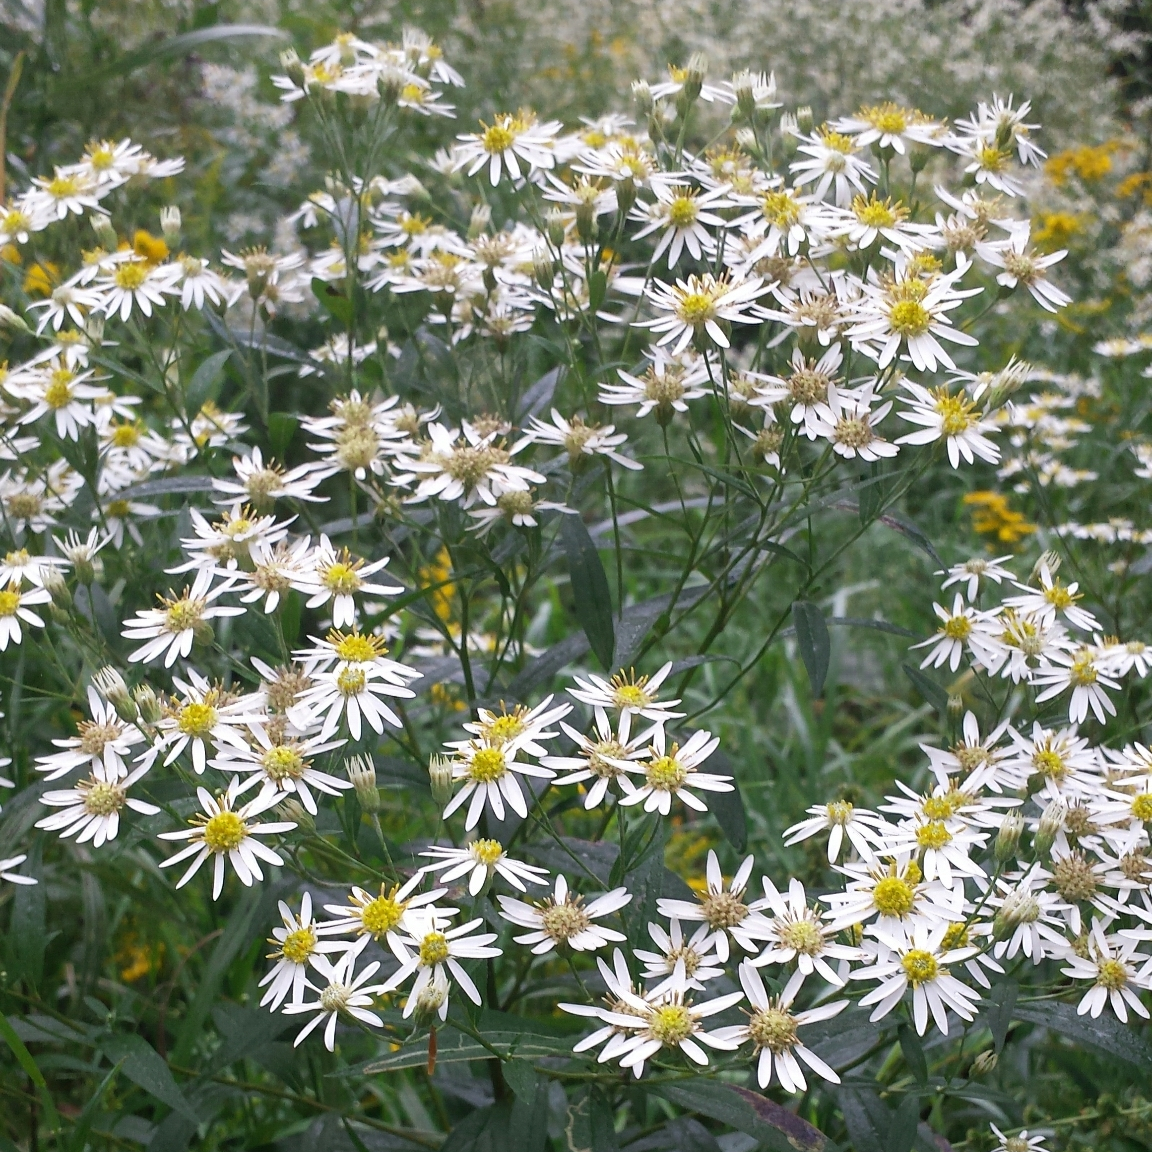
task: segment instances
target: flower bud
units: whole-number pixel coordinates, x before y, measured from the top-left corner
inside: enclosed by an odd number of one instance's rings
[[[575,216],[577,232],[580,239],[584,244],[589,245],[595,241],[598,231],[594,201],[581,201],[576,207]]]
[[[983,1076],[991,1073],[997,1066],[998,1058],[994,1050],[989,1049],[979,1053],[973,1062],[970,1072],[972,1076]]]
[[[707,69],[707,59],[702,53],[696,52],[690,57],[685,70],[683,85],[677,97],[677,111],[681,118],[685,118],[694,104],[699,99]]]
[[[355,756],[346,761],[346,771],[349,779],[353,785],[356,796],[362,810],[368,814],[379,812],[380,801],[375,768],[371,756]]]
[[[16,331],[28,332],[30,330],[27,324],[21,316],[8,306],[0,304],[0,328],[10,328]]]
[[[797,109],[796,116],[796,123],[798,128],[801,133],[806,134],[810,133],[814,126],[814,114],[811,106],[802,106]]]
[[[644,80],[635,80],[631,86],[631,93],[639,113],[643,116],[649,115],[654,107],[654,101],[649,84]]]
[[[779,127],[782,148],[786,158],[795,155],[798,145],[797,137],[800,130],[796,117],[790,113],[783,113]]]
[[[1003,818],[994,843],[994,852],[995,858],[999,864],[1004,865],[1011,861],[1015,856],[1018,849],[1023,827],[1023,819],[1018,811],[1013,810],[1008,812]]]
[[[315,822],[313,817],[295,797],[289,797],[276,806],[275,812],[284,820],[295,823],[301,831],[310,834],[315,832]]]
[[[377,75],[377,93],[385,106],[395,105],[404,89],[406,81],[406,74],[398,68],[386,68]]]
[[[453,774],[451,761],[447,758],[432,754],[429,761],[428,769],[431,793],[438,806],[442,808],[446,806],[453,796]]]
[[[433,1024],[447,998],[447,990],[445,985],[434,980],[426,984],[417,997],[414,1012],[415,1020],[418,1026],[426,1026]]]
[[[994,940],[1000,941],[1008,939],[1019,925],[1034,922],[1040,916],[1040,908],[1035,898],[1025,891],[1012,891],[1005,898],[1001,907],[994,918],[993,927]]]
[[[751,128],[743,127],[736,130],[735,135],[735,139],[740,148],[753,155],[758,155],[760,151],[755,133]]]
[[[86,340],[90,347],[99,348],[103,341],[104,325],[104,317],[90,314],[85,318],[84,331]]]
[[[173,205],[164,207],[160,213],[160,221],[162,234],[166,244],[173,251],[177,249],[180,242],[182,219],[179,207]]]
[[[93,230],[102,246],[109,252],[115,252],[119,244],[119,239],[109,217],[101,213],[93,213],[89,218]]]
[[[736,101],[734,110],[743,119],[750,122],[755,118],[756,106],[753,75],[750,71],[744,70],[733,75],[731,82]]]
[[[533,264],[533,275],[540,288],[547,291],[552,287],[555,275],[555,264],[550,254],[544,251],[539,251],[534,255]]]
[[[554,248],[559,248],[564,244],[566,230],[562,212],[557,209],[552,209],[545,216],[545,231],[549,241]]]
[[[196,621],[193,627],[193,634],[194,642],[203,647],[210,647],[213,643],[215,639],[215,632],[210,622],[206,620],[201,619]]]
[[[963,697],[959,692],[953,692],[948,694],[946,707],[949,717],[954,720],[959,720],[964,713],[965,709]]]
[[[635,203],[638,191],[633,177],[629,175],[616,184],[617,213],[621,217],[626,217]]]
[[[96,673],[92,680],[92,685],[114,709],[120,719],[126,723],[135,723],[139,712],[132,699],[125,681],[115,668],[108,666]]]
[[[41,577],[44,589],[50,593],[53,606],[62,613],[66,614],[71,610],[73,602],[71,593],[63,576],[56,568],[44,569]]]
[[[474,206],[471,213],[467,236],[468,240],[473,242],[481,237],[488,229],[491,219],[491,206],[482,203]]]
[[[1028,580],[1028,584],[1034,584],[1040,579],[1041,571],[1046,567],[1050,577],[1054,577],[1058,574],[1061,564],[1061,557],[1056,553],[1050,550],[1042,553],[1032,569]]]
[[[280,65],[291,80],[298,86],[302,86],[305,74],[303,64],[295,48],[289,48],[280,54],[279,60]]]
[[[151,687],[146,684],[141,684],[136,689],[133,697],[140,716],[146,723],[154,725],[162,718],[163,711],[159,701]]]
[[[916,175],[925,168],[932,155],[933,149],[927,145],[921,144],[912,144],[909,150],[909,162],[911,170]]]
[[[1056,798],[1049,802],[1042,813],[1036,833],[1033,840],[1033,849],[1037,859],[1046,856],[1051,849],[1056,837],[1063,825],[1067,812],[1066,806],[1062,799]]]

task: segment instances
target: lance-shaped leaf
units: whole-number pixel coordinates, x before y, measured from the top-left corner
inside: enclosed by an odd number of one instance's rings
[[[593,651],[605,669],[610,671],[615,643],[611,599],[607,577],[597,549],[581,517],[577,516],[563,516],[561,524],[561,539],[566,554],[577,617]]]

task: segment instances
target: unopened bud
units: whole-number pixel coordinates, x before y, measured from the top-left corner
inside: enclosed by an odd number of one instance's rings
[[[138,715],[138,710],[131,697],[128,687],[119,672],[110,665],[96,673],[92,680],[92,685],[114,709],[119,718],[126,723],[134,723]]]
[[[596,218],[595,204],[591,201],[582,201],[576,205],[575,216],[577,232],[580,239],[584,244],[589,245],[595,241],[598,230]]]
[[[417,997],[414,1013],[416,1023],[420,1026],[428,1026],[437,1017],[443,1019],[442,1008],[447,1003],[448,993],[446,982],[440,982],[434,980],[425,985]],[[442,970],[437,968],[437,973]]]
[[[1067,812],[1066,806],[1063,800],[1056,798],[1049,802],[1042,813],[1033,842],[1033,849],[1037,858],[1045,857],[1050,851],[1057,835],[1062,828]]]
[[[380,800],[374,764],[370,756],[355,756],[346,761],[346,771],[349,779],[353,785],[356,796],[362,810],[367,813],[376,813],[380,807]]]
[[[964,702],[962,695],[954,692],[948,694],[946,707],[949,717],[954,720],[958,720],[964,713],[965,709]]]
[[[179,247],[181,234],[182,220],[180,209],[176,206],[165,206],[160,213],[160,220],[162,235],[169,248],[174,251]]]
[[[61,612],[67,614],[72,607],[73,602],[71,593],[63,576],[58,569],[51,568],[43,570],[41,578],[43,586],[51,597],[53,606]]]
[[[760,150],[754,130],[747,127],[743,127],[736,130],[735,137],[736,143],[745,151],[754,155],[758,155]]]
[[[637,188],[633,177],[629,175],[616,184],[617,211],[620,217],[626,217],[635,203],[637,196]]]
[[[1022,924],[1035,922],[1039,917],[1041,909],[1035,898],[1028,892],[1012,891],[1005,898],[993,921],[993,937],[998,941],[1006,940],[1012,935],[1016,928]]]
[[[802,134],[807,134],[812,131],[814,124],[814,114],[811,106],[802,106],[797,109],[796,116],[796,123],[799,130]]]
[[[85,318],[84,331],[86,340],[90,347],[99,348],[103,342],[104,324],[104,317],[90,314]]]
[[[631,86],[631,93],[639,113],[644,116],[648,116],[653,109],[654,101],[649,84],[644,80],[635,80]]]
[[[994,845],[994,855],[998,863],[1002,865],[1006,864],[1014,858],[1017,852],[1023,828],[1023,819],[1018,811],[1013,810],[1005,814],[997,834]]]
[[[146,723],[154,725],[159,722],[163,714],[162,708],[152,688],[146,684],[141,684],[135,690],[133,697],[140,716]]]
[[[927,145],[919,144],[913,144],[909,150],[909,161],[912,172],[917,174],[925,168],[933,153],[933,149]]]
[[[539,251],[535,254],[533,261],[533,275],[540,288],[546,291],[551,289],[555,275],[555,265],[552,257],[547,252]]]
[[[89,217],[91,226],[100,244],[109,252],[114,252],[118,249],[119,239],[109,217],[101,213],[94,213]]]
[[[289,48],[280,54],[279,61],[281,66],[290,79],[298,86],[302,86],[304,79],[304,66],[295,48]]]
[[[983,1076],[988,1074],[995,1070],[998,1062],[998,1058],[994,1050],[989,1049],[978,1054],[971,1067],[971,1075],[976,1076]]]
[[[387,68],[380,72],[377,78],[377,92],[384,105],[389,106],[396,104],[404,89],[406,82],[405,73],[396,68]]]
[[[562,212],[557,209],[551,209],[545,217],[545,230],[549,241],[554,248],[559,248],[564,244],[566,230]]]
[[[453,773],[451,760],[434,754],[429,761],[428,770],[430,787],[433,798],[437,805],[442,808],[448,804],[453,794]]]
[[[27,332],[30,330],[27,324],[21,316],[8,306],[0,304],[0,328],[8,328],[18,331]]]
[[[1054,578],[1059,572],[1061,564],[1061,557],[1056,553],[1050,550],[1042,553],[1036,562],[1030,574],[1028,584],[1034,584],[1039,580],[1043,569],[1047,569],[1049,576]]]
[[[209,647],[214,643],[215,637],[215,633],[211,624],[206,620],[201,619],[196,621],[193,627],[193,638],[195,643],[204,647]]]
[[[470,241],[474,241],[481,237],[488,229],[491,219],[491,207],[487,204],[481,203],[473,207],[470,218],[467,237]]]
[[[749,122],[754,119],[756,111],[756,105],[753,74],[749,70],[744,70],[733,75],[731,83],[735,96],[735,110],[741,118]]]
[[[795,115],[788,113],[784,113],[781,118],[779,129],[781,145],[786,157],[790,157],[796,153],[798,148],[798,136],[800,129]]]
[[[282,819],[294,823],[301,831],[312,834],[315,830],[315,822],[313,817],[294,796],[284,799],[274,810]]]
[[[701,93],[707,69],[707,59],[702,53],[696,52],[690,57],[685,70],[685,77],[682,88],[677,97],[677,112],[682,118],[686,117],[691,108],[698,99]]]

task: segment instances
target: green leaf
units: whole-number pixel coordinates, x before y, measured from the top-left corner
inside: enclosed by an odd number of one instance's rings
[[[608,1102],[598,1088],[593,1087],[584,1094],[569,1102],[565,1130],[567,1152],[618,1152],[619,1144],[615,1132],[612,1113]]]
[[[589,299],[590,311],[594,313],[600,309],[605,299],[607,287],[607,275],[605,271],[599,269],[593,272],[589,280]]]
[[[299,423],[298,417],[294,414],[281,412],[274,412],[269,415],[268,422],[270,451],[275,459],[281,462],[285,461],[290,445]]]
[[[820,1131],[792,1112],[764,1096],[750,1090],[705,1079],[649,1084],[650,1091],[684,1108],[719,1121],[753,1137],[765,1148],[778,1152],[830,1152],[835,1147]]]
[[[313,294],[322,307],[345,328],[351,325],[354,315],[354,303],[334,285],[314,277],[311,282],[311,289]]]
[[[615,644],[611,598],[607,578],[599,554],[583,520],[579,515],[561,516],[561,539],[567,558],[577,617],[593,651],[606,671],[610,672]]]
[[[829,666],[830,656],[830,640],[824,616],[818,606],[809,601],[797,600],[792,605],[792,617],[800,652],[808,674],[813,695],[818,698],[822,693]]]
[[[549,1036],[534,1032],[510,1032],[485,1029],[483,1038],[504,1058],[514,1057],[524,1060],[571,1055],[573,1039],[567,1037]],[[428,1056],[427,1037],[421,1037],[380,1058],[341,1071],[341,1075],[374,1075],[406,1068],[427,1066]],[[466,1034],[447,1026],[438,1030],[437,1065],[481,1059],[492,1059],[493,1052]]]
[[[875,461],[870,464],[870,474],[860,486],[858,497],[858,512],[860,523],[865,526],[872,522],[883,507],[886,495],[886,487],[880,461]]]
[[[102,1097],[121,1070],[121,1064],[117,1063],[106,1075],[75,1121],[67,1146],[69,1152],[83,1152],[92,1124],[102,1105]]]
[[[515,1133],[515,1148],[524,1152],[543,1152],[547,1139],[549,1103],[548,1081],[538,1076],[533,1066],[526,1060],[511,1060],[502,1066],[504,1077],[516,1096],[510,1118],[510,1133]]]
[[[709,758],[707,771],[732,776],[734,788],[732,792],[709,792],[708,797],[708,809],[716,819],[725,837],[737,853],[743,854],[747,846],[747,819],[744,804],[730,759],[720,749]]]
[[[516,419],[522,424],[527,422],[529,417],[539,415],[551,402],[562,376],[564,370],[563,366],[556,366],[542,376],[531,385],[521,398]]]
[[[836,1094],[853,1149],[857,1152],[889,1152],[887,1142],[892,1124],[892,1113],[873,1088],[858,1084],[854,1086],[843,1086]]]
[[[225,349],[209,356],[198,367],[191,378],[185,390],[185,413],[190,422],[200,413],[204,404],[213,394],[222,377],[225,365],[232,354],[232,349]]]
[[[906,1022],[900,1024],[898,1030],[898,1038],[905,1061],[909,1069],[920,1084],[927,1084],[928,1070],[927,1063],[920,1038],[912,1027]]]
[[[18,885],[14,894],[8,935],[12,965],[11,977],[24,979],[34,986],[39,986],[43,974],[44,956],[47,941],[45,930],[46,904],[45,886],[42,879],[36,885]],[[23,874],[37,877],[41,870],[42,846],[42,834],[36,834]]]
[[[474,1111],[452,1129],[441,1146],[439,1152],[507,1152],[513,1145],[510,1140],[509,1124],[512,1108],[510,1102],[505,1100]]]
[[[101,1038],[99,1046],[112,1061],[120,1065],[125,1076],[155,1098],[198,1125],[201,1119],[191,1107],[176,1083],[166,1062],[141,1035],[126,1032]]]
[[[698,1121],[690,1117],[680,1117],[668,1122],[660,1131],[661,1136],[669,1142],[665,1145],[660,1145],[681,1152],[721,1152],[721,1146],[713,1135]]]
[[[5,1016],[0,1012],[0,1034],[24,1071],[32,1081],[42,1102],[49,1127],[54,1130],[58,1130],[60,1126],[59,1117],[44,1077],[34,1059]]]
[[[1019,988],[1015,980],[1009,980],[994,985],[981,1004],[982,1014],[986,1019],[993,1036],[995,1052],[999,1054],[1002,1050],[1013,1019]]]
[[[118,499],[134,500],[163,495],[208,492],[213,491],[212,477],[191,475],[169,477],[158,480],[144,482],[122,490],[117,493]]]
[[[920,670],[911,664],[903,663],[901,668],[924,700],[935,708],[942,717],[946,716],[948,704],[948,694],[946,690]]]
[[[1057,1037],[1079,1044],[1104,1056],[1116,1058],[1147,1072],[1152,1071],[1152,1045],[1131,1027],[1122,1024],[1107,1011],[1096,1019],[1078,1013],[1075,1005],[1057,1001],[1042,1001],[1030,1003],[1017,1003],[1013,1011],[1014,1018],[1044,1026]]]
[[[946,566],[925,533],[914,523],[902,515],[889,511],[879,517],[879,522],[905,536],[934,560],[942,568]]]
[[[915,1140],[920,1119],[920,1099],[916,1093],[910,1093],[902,1100],[891,1121],[886,1142],[886,1152],[911,1152]]]

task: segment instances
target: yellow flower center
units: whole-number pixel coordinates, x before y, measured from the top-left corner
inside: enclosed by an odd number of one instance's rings
[[[970,636],[972,629],[972,624],[969,618],[962,614],[950,617],[943,625],[942,630],[944,636],[950,639],[964,641]]]
[[[338,675],[336,681],[337,689],[346,696],[352,696],[357,695],[364,690],[367,682],[367,676],[362,669],[349,667],[342,670]]]
[[[0,617],[9,617],[15,615],[20,605],[21,597],[19,593],[9,590],[0,591]]]
[[[722,891],[717,893],[710,893],[702,898],[702,911],[706,922],[712,929],[726,929],[740,924],[748,914],[748,908],[742,902],[739,896],[729,891]]]
[[[505,743],[519,735],[524,729],[524,723],[521,714],[515,713],[501,715],[496,717],[484,727],[484,736],[493,743],[498,744]]]
[[[945,436],[956,436],[968,430],[975,422],[974,413],[976,408],[960,395],[951,395],[944,388],[936,390],[935,411],[941,418],[941,430]]]
[[[374,636],[354,632],[347,635],[336,633],[329,636],[329,640],[333,645],[334,650],[339,659],[351,663],[369,663],[382,654],[385,648],[383,640]]]
[[[304,964],[312,954],[316,945],[317,937],[314,929],[308,927],[298,929],[289,933],[280,946],[280,953],[284,959],[293,964]]]
[[[643,688],[647,678],[643,677],[635,683],[630,683],[616,676],[611,685],[613,692],[613,702],[616,708],[621,710],[626,709],[638,710],[647,707],[652,701],[652,696]]]
[[[328,566],[324,572],[322,578],[323,585],[337,595],[355,593],[361,586],[361,580],[357,571],[358,563],[354,565],[346,561],[338,561]]]
[[[481,139],[481,144],[485,151],[491,155],[502,153],[508,150],[516,140],[516,134],[508,127],[503,124],[498,123],[484,129]]]
[[[931,953],[921,949],[912,949],[902,958],[901,963],[910,982],[915,986],[934,980],[938,974],[939,968],[937,961]]]
[[[687,1008],[682,1005],[671,1004],[659,1007],[653,1011],[649,1026],[652,1036],[666,1046],[674,1047],[687,1038],[695,1031],[695,1025]]]
[[[672,752],[668,755],[658,757],[645,764],[645,776],[647,784],[653,789],[658,791],[675,792],[684,785],[690,774],[689,768],[676,759],[677,746],[673,745]]]
[[[943,797],[928,797],[923,802],[921,807],[925,816],[934,821],[945,819],[953,814],[953,806],[949,800]]]
[[[277,745],[265,751],[261,759],[262,767],[269,778],[277,782],[287,779],[299,779],[303,774],[307,764],[297,749],[289,745]]]
[[[183,598],[179,600],[166,602],[165,628],[172,633],[180,633],[195,627],[200,621],[206,604],[204,600]]]
[[[791,921],[779,929],[779,940],[782,945],[799,953],[811,956],[819,954],[824,944],[823,933],[819,925],[808,919]]]
[[[939,850],[951,842],[952,836],[943,821],[933,820],[919,827],[917,831],[917,843],[921,848]]]
[[[715,317],[715,307],[714,302],[710,294],[699,292],[688,292],[679,297],[676,308],[679,318],[693,327],[700,327],[707,321]]]
[[[777,1008],[770,1007],[758,1011],[751,1015],[748,1026],[749,1035],[758,1050],[766,1048],[776,1054],[789,1049],[796,1044],[798,1038],[796,1022],[789,1012]]]
[[[481,838],[473,842],[470,847],[470,851],[474,859],[487,867],[491,867],[501,859],[504,854],[503,848],[500,842],[494,839]]]
[[[685,194],[681,194],[674,197],[667,205],[667,219],[672,226],[679,228],[685,228],[691,226],[697,221],[699,211],[694,197]]]
[[[798,222],[803,207],[789,191],[769,191],[761,199],[761,210],[767,221],[782,231],[786,231]]]
[[[866,107],[861,110],[861,117],[867,121],[872,127],[885,134],[898,135],[906,131],[913,113],[893,103],[889,102],[878,106]]]
[[[505,756],[502,750],[498,748],[481,748],[474,753],[468,765],[468,775],[470,779],[483,784],[491,783],[503,777],[507,770]]]
[[[1081,598],[1079,594],[1073,595],[1059,580],[1053,582],[1052,586],[1044,591],[1044,597],[1049,603],[1059,610],[1066,610]]]
[[[211,852],[219,854],[230,852],[237,848],[248,834],[246,825],[242,818],[234,812],[225,810],[211,817],[204,826],[203,835],[204,842]]]
[[[199,702],[191,702],[184,705],[180,710],[177,721],[180,732],[195,738],[202,738],[208,735],[217,722],[217,710],[211,704]]]
[[[126,795],[124,789],[113,784],[94,780],[86,791],[84,799],[85,810],[90,814],[100,816],[106,816],[119,811],[125,803]]]
[[[1069,678],[1072,685],[1077,686],[1087,686],[1095,683],[1097,679],[1097,672],[1093,662],[1093,655],[1089,652],[1085,651],[1074,658],[1069,670]]]
[[[449,957],[449,949],[448,942],[444,934],[437,931],[426,933],[420,944],[419,955],[421,966],[431,966],[443,963]]]
[[[1051,748],[1043,748],[1035,751],[1032,758],[1032,765],[1036,772],[1046,778],[1059,782],[1063,780],[1067,773],[1067,766],[1062,755],[1057,751]]]
[[[370,934],[377,939],[396,928],[400,923],[408,902],[396,900],[396,888],[388,895],[382,893],[363,907],[360,916],[363,931]]]
[[[889,313],[889,323],[893,332],[906,338],[914,338],[924,335],[929,329],[932,322],[931,314],[922,304],[914,300],[900,300],[892,306]]]
[[[855,808],[849,801],[833,801],[826,806],[827,815],[829,823],[844,826],[851,820]]]
[[[967,926],[963,923],[954,923],[949,926],[942,939],[941,949],[950,950],[965,947],[969,944],[969,932]]]
[[[114,426],[111,437],[112,445],[119,448],[129,448],[135,446],[140,440],[140,428],[134,423],[123,423]]]
[[[1129,978],[1126,965],[1122,961],[1115,959],[1106,959],[1098,962],[1096,983],[1110,991],[1118,991],[1126,986]]]
[[[103,725],[87,721],[83,721],[78,727],[79,746],[81,751],[90,756],[102,758],[106,744],[114,741],[120,737],[122,729],[118,724]]]
[[[116,269],[113,275],[114,282],[118,287],[127,291],[136,291],[143,285],[147,278],[147,264],[137,261],[131,261],[120,264]]]
[[[872,892],[873,903],[883,916],[903,918],[911,913],[915,902],[915,893],[911,883],[899,877],[885,877],[876,884]]]
[[[45,403],[53,410],[65,407],[73,400],[72,382],[75,378],[73,373],[65,368],[58,368],[52,374],[51,379],[45,391]]]
[[[64,199],[75,195],[81,188],[79,177],[68,175],[56,175],[48,184],[46,188],[48,195],[56,199]]]
[[[1134,818],[1143,822],[1152,821],[1152,793],[1145,793],[1137,795],[1133,800],[1131,806],[1131,811]]]
[[[587,929],[591,921],[579,903],[580,898],[576,897],[563,903],[557,904],[550,904],[543,909],[541,916],[541,928],[554,940],[562,944]]]

